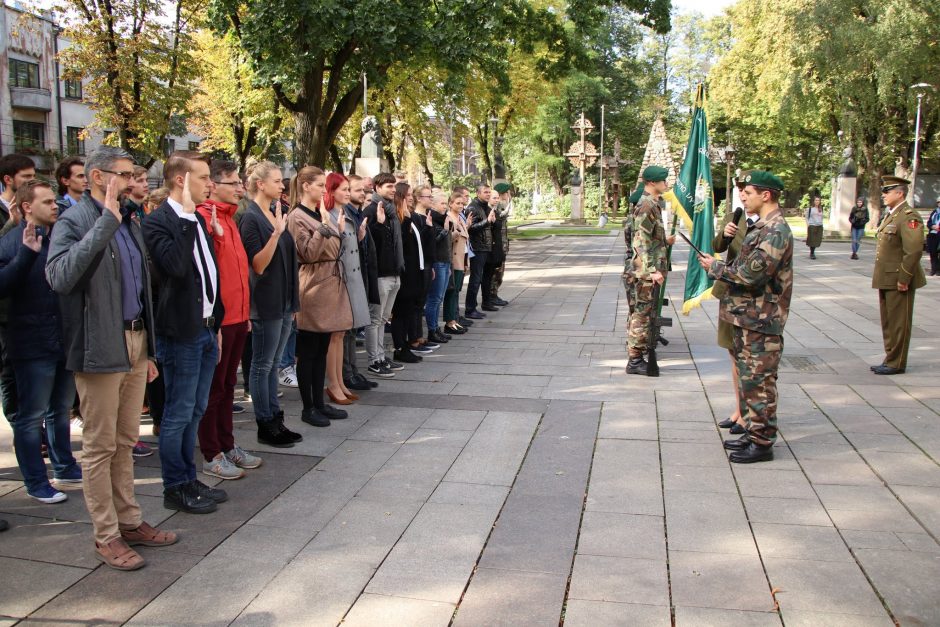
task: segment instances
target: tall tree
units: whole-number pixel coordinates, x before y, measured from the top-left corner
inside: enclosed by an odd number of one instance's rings
[[[88,79],[83,94],[96,114],[95,127],[114,131],[114,141],[148,165],[161,156],[164,140],[170,132],[174,117],[185,112],[187,102],[192,95],[197,72],[192,54],[194,35],[205,7],[202,0],[126,0],[119,2],[108,0],[64,0],[56,7],[64,20],[64,36],[72,44],[60,54],[67,78]]]

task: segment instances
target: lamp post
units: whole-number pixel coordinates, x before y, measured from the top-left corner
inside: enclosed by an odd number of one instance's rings
[[[919,83],[912,86],[910,89],[917,90],[917,107],[915,129],[914,151],[912,163],[911,184],[908,195],[908,204],[914,207],[914,196],[918,166],[920,130],[922,101],[925,94],[926,90],[932,90],[933,86],[926,83]]]
[[[492,141],[493,147],[492,153],[493,155],[490,161],[490,166],[488,175],[489,183],[492,183],[495,176],[495,166],[497,155],[497,133],[499,120],[494,114],[487,121],[493,125]]]
[[[732,134],[730,130],[727,133],[727,141],[725,150],[726,172],[726,211],[730,210],[732,204],[731,181],[731,165],[735,155],[735,151],[731,142]]]

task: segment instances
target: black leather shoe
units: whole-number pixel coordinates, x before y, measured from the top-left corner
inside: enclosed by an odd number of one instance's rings
[[[438,329],[432,329],[434,330],[429,330],[427,336],[428,340],[439,343],[445,343],[449,342],[452,337],[443,333]]]
[[[873,369],[873,373],[877,375],[888,375],[903,374],[905,371],[905,369],[894,368],[886,365],[883,365]]]
[[[886,365],[883,361],[882,363],[878,365],[874,365],[870,366],[870,370],[873,371],[877,370],[876,369],[884,367]]]
[[[393,354],[394,359],[402,363],[419,363],[423,358],[414,354],[408,349],[396,349]]]
[[[495,305],[502,307],[509,305],[509,302],[505,300],[498,297],[496,297],[492,299],[492,303]]]
[[[339,409],[328,404],[324,404],[324,406],[316,411],[332,420],[339,420],[348,418],[348,413],[344,410]]]
[[[499,311],[498,307],[495,306],[491,304],[484,304],[481,308],[485,311],[492,312]]]
[[[217,503],[207,497],[201,496],[195,489],[191,483],[188,483],[164,489],[164,500],[163,504],[165,508],[195,514],[207,514],[216,511],[217,507]]]
[[[281,432],[280,425],[275,421],[260,423],[259,421],[258,426],[257,440],[259,443],[278,448],[288,448],[294,445],[293,439],[287,435]]]
[[[723,443],[724,448],[728,450],[738,450],[746,448],[751,443],[749,436],[746,434],[740,438],[731,440],[732,439],[726,440]]]
[[[353,378],[360,384],[364,384],[368,386],[373,389],[378,387],[378,382],[373,381],[367,378],[361,373],[357,373]]]
[[[303,437],[301,434],[294,432],[287,428],[284,423],[285,417],[283,411],[279,411],[275,416],[275,419],[281,432],[286,434],[295,443],[302,441]]]
[[[455,327],[448,326],[444,327],[446,334],[453,336],[454,335],[461,335],[466,333],[467,329],[464,327],[453,326]]]
[[[354,390],[362,391],[371,390],[372,388],[367,381],[359,381],[359,379],[355,377],[350,379],[344,379],[344,386],[349,389]]]
[[[481,320],[486,318],[486,315],[476,310],[472,310],[465,314],[466,318],[476,320]]]
[[[762,446],[752,442],[745,448],[732,452],[729,458],[732,463],[753,463],[757,462],[770,461],[774,458],[772,446]]]
[[[735,421],[729,418],[721,421],[718,423],[718,427],[722,429],[728,429],[737,423]]]
[[[628,362],[626,369],[626,374],[633,374],[648,375],[648,364],[642,356],[638,357],[631,357]]]
[[[9,525],[8,521],[4,519],[0,519],[0,533],[9,529]]]
[[[217,503],[221,503],[228,500],[228,495],[224,490],[211,487],[197,480],[194,480],[191,485],[195,488],[196,493]]]
[[[747,433],[746,428],[738,423],[734,423],[730,428],[729,433],[733,435],[741,435]]]
[[[328,427],[331,423],[328,417],[327,417],[318,411],[314,410],[302,410],[301,420],[305,423],[315,427]]]
[[[474,322],[463,316],[459,316],[457,322],[462,326],[468,328],[472,326],[473,326]]]

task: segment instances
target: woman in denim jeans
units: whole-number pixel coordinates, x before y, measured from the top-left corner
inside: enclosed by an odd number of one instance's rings
[[[276,447],[289,447],[303,439],[301,435],[284,427],[284,415],[277,400],[279,364],[291,331],[294,314],[298,309],[298,265],[293,237],[286,229],[286,219],[279,202],[284,186],[280,169],[272,162],[264,161],[249,167],[247,187],[251,200],[239,224],[239,229],[251,268],[250,277],[251,294],[250,315],[252,346],[252,359],[249,383],[258,429],[258,442]]]
[[[441,332],[439,325],[441,314],[441,307],[450,279],[452,264],[452,244],[451,233],[453,226],[448,215],[447,197],[445,193],[440,190],[434,193],[431,216],[434,236],[433,255],[433,276],[426,303],[425,316],[428,329],[428,339],[436,342],[447,340],[451,337]]]

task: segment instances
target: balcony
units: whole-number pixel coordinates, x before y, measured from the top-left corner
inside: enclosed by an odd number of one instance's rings
[[[35,88],[16,87],[10,86],[11,100],[11,107],[16,108],[47,112],[52,111],[52,98],[51,91],[47,89]]]

